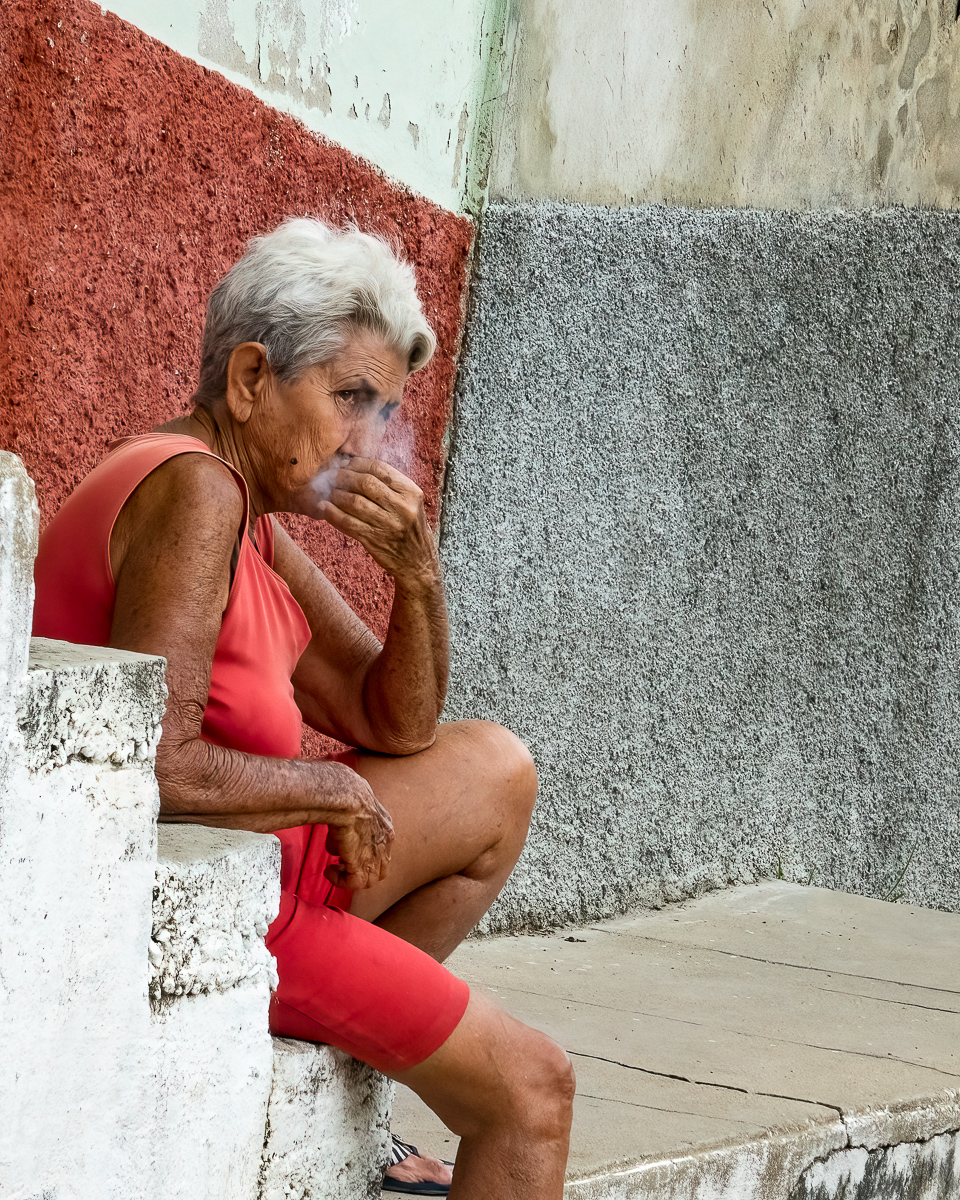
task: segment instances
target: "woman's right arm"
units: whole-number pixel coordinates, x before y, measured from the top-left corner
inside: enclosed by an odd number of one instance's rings
[[[393,834],[391,820],[364,779],[343,764],[309,760],[268,758],[223,748],[203,741],[200,734],[209,689],[214,651],[229,593],[231,557],[243,515],[242,498],[228,469],[208,455],[189,454],[170,459],[142,482],[119,515],[110,544],[117,593],[110,645],[119,648],[166,658],[168,699],[155,766],[161,798],[161,819],[264,832],[313,823],[329,824],[343,866],[334,883],[351,888],[370,886],[384,876]]]

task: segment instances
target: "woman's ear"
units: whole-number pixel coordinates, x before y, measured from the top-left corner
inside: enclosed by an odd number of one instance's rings
[[[249,420],[256,404],[262,396],[269,372],[265,348],[262,344],[253,342],[239,344],[232,352],[227,366],[226,401],[231,414],[235,420],[242,424]]]

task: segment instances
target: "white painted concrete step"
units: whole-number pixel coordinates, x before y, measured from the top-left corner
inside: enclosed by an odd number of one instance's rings
[[[394,1085],[375,1070],[333,1047],[284,1038],[274,1038],[273,1078],[261,1164],[259,1200],[359,1200],[379,1194],[379,1184],[387,1157],[390,1114]]]
[[[724,891],[681,905],[553,935],[511,937],[467,942],[449,964],[473,986],[487,989],[515,1015],[553,1034],[572,1054],[578,1075],[578,1095],[566,1194],[570,1200],[919,1200],[958,1200],[960,1182],[960,916],[778,882]],[[457,1142],[409,1091],[400,1088],[392,1124],[405,1137],[450,1159]]]
[[[272,836],[193,825],[160,825],[151,946],[151,999],[159,1042],[165,1115],[153,1143],[159,1163],[177,1162],[177,1187],[155,1191],[176,1200],[335,1200],[357,1200],[377,1193],[386,1154],[392,1085],[371,1068],[330,1047],[268,1035],[269,987],[276,982],[275,964],[262,939],[279,905],[279,842]]]

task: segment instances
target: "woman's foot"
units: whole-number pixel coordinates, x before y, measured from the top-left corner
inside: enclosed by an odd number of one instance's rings
[[[452,1164],[429,1155],[420,1154],[417,1148],[393,1136],[391,1148],[391,1162],[384,1174],[383,1190],[399,1192],[411,1195],[428,1195],[439,1196],[446,1195],[452,1181]]]

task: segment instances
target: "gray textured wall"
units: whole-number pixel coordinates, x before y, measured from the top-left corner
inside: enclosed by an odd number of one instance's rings
[[[541,770],[542,792],[533,834],[517,873],[489,919],[489,928],[586,919],[766,874],[960,910],[960,791],[957,772],[960,615],[960,403],[960,217],[938,212],[797,213],[648,207],[614,210],[541,204],[491,207],[484,219],[445,502],[442,551],[450,593],[454,662],[448,717],[482,715],[502,721],[529,742]]]

